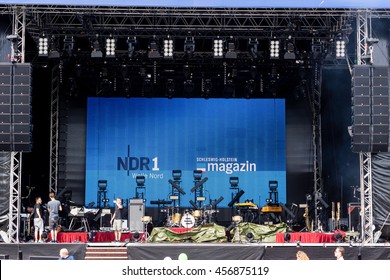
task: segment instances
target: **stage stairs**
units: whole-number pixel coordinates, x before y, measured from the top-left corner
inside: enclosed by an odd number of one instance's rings
[[[128,259],[127,252],[127,247],[125,246],[105,245],[107,246],[88,246],[86,249],[85,260],[126,260]]]

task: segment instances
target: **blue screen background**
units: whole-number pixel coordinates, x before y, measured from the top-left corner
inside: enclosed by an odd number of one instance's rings
[[[234,176],[239,177],[239,188],[246,192],[239,201],[252,200],[260,206],[266,204],[265,200],[268,196],[268,181],[277,180],[279,185],[278,189],[280,202],[286,202],[286,150],[285,127],[285,101],[281,99],[200,99],[88,98],[87,125],[86,190],[85,203],[97,202],[98,180],[108,180],[107,196],[110,202],[118,196],[126,199],[135,197],[137,175],[145,175],[145,197],[149,207],[152,200],[163,199],[168,200],[172,189],[168,181],[172,176],[172,170],[182,170],[182,180],[181,187],[186,193],[181,199],[181,206],[186,207],[190,206],[189,201],[194,199],[194,194],[189,191],[194,187],[193,170],[201,168],[204,172],[201,177],[209,180],[203,185],[206,198],[205,205],[212,199],[217,199],[221,196],[225,198],[218,206],[226,207],[233,197],[228,178]],[[232,164],[239,164],[241,171],[233,171]]]

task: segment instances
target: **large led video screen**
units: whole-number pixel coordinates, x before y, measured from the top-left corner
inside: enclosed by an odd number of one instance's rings
[[[89,98],[87,113],[86,170],[86,187],[85,204],[98,200],[98,180],[107,180],[106,196],[109,202],[118,197],[129,199],[137,196],[146,199],[146,205],[151,206],[150,201],[163,200],[170,200],[172,194],[178,193],[177,185],[185,194],[180,195],[180,206],[191,207],[190,201],[207,205],[217,199],[224,197],[217,207],[226,207],[238,191],[231,188],[230,177],[238,177],[238,188],[245,192],[239,202],[250,200],[260,206],[266,204],[266,200],[269,196],[269,181],[278,181],[279,202],[286,202],[286,150],[285,127],[285,99],[183,99],[145,98]],[[180,170],[182,174],[179,182],[174,186],[168,181],[173,179],[172,170]],[[145,176],[145,185],[137,189],[136,176]],[[194,177],[194,173],[206,182],[192,192],[198,181]],[[196,196],[204,197],[205,201],[200,202],[195,200]]]

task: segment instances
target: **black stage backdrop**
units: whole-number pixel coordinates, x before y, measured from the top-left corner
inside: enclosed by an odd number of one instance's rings
[[[359,166],[358,155],[351,152],[350,146],[351,142],[347,128],[351,123],[351,90],[350,85],[351,77],[346,67],[342,69],[323,69],[322,94],[323,179],[326,202],[340,201],[343,207],[342,217],[347,218],[347,203],[356,201],[353,197],[351,186],[359,185]],[[286,98],[286,134],[287,144],[286,151],[287,167],[287,203],[305,203],[305,194],[313,192],[313,167],[312,128],[311,113],[307,95],[296,96],[293,89],[296,81],[287,83],[278,96]],[[48,201],[50,154],[50,89],[51,65],[36,64],[33,70],[33,93],[32,97],[33,137],[33,153],[23,153],[22,196],[26,197],[26,186],[31,186],[35,188],[30,197],[23,200],[23,206],[33,205],[35,196],[42,196],[44,202]],[[61,101],[60,121],[61,125],[61,139],[59,146],[63,151],[60,156],[59,177],[59,190],[65,187],[72,191],[72,200],[78,204],[84,204],[85,172],[85,120],[86,112],[85,99],[81,96],[69,96],[67,89],[63,88],[61,93],[66,99]],[[381,39],[389,37],[388,32],[389,21],[384,25],[374,23],[374,32]],[[85,83],[81,83],[80,94],[85,94],[95,86]],[[34,49],[35,45],[29,38],[27,42],[27,49]],[[7,24],[2,26],[3,30],[9,26],[9,18],[1,17]],[[388,50],[378,50],[378,53],[384,53],[388,63]],[[6,58],[3,50],[1,56],[1,62]],[[7,44],[8,40],[0,40],[1,44]],[[382,220],[386,211],[381,211]]]

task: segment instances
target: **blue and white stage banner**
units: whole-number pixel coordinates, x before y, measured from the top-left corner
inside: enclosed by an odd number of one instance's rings
[[[203,186],[206,203],[221,196],[225,199],[217,206],[226,206],[233,199],[229,181],[231,177],[239,177],[239,188],[245,192],[240,201],[252,200],[257,204],[263,205],[268,196],[269,181],[278,180],[279,201],[286,202],[286,150],[285,127],[285,99],[206,99],[120,98],[89,98],[87,115],[86,204],[97,200],[98,180],[108,180],[107,196],[110,202],[116,197],[129,198],[136,197],[136,176],[145,176],[144,196],[147,200],[147,205],[153,200],[163,199],[169,200],[173,188],[168,180],[172,179],[172,170],[182,170],[181,187],[186,193],[181,199],[181,206],[190,206],[189,201],[195,199],[195,194],[190,191],[195,186],[193,170],[202,170],[202,179],[209,178]]]

